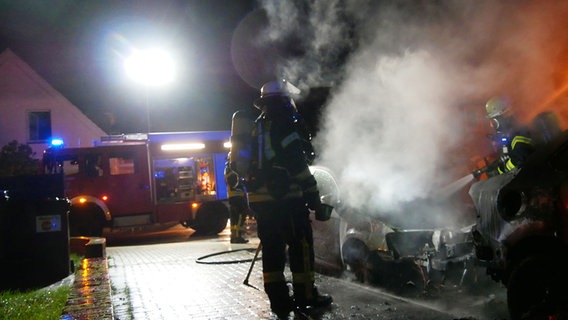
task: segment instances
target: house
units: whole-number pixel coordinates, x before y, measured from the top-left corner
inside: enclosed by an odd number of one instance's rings
[[[53,138],[60,138],[64,140],[66,147],[85,147],[92,146],[94,141],[107,134],[53,87],[10,49],[6,49],[0,55],[0,147],[14,140],[27,144],[34,150],[36,159],[40,157]]]

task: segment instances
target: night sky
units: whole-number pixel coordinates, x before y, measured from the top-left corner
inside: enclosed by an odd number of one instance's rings
[[[10,48],[83,112],[109,133],[142,132],[146,130],[146,105],[150,109],[151,131],[229,130],[232,113],[238,109],[250,107],[257,96],[260,85],[272,78],[266,72],[252,80],[244,81],[236,70],[231,53],[233,42],[235,31],[250,13],[257,9],[257,2],[250,0],[229,1],[223,0],[167,0],[163,1],[67,0],[46,1],[40,0],[0,0],[0,50]],[[170,51],[177,61],[178,67],[175,83],[166,87],[146,89],[126,77],[122,63],[124,57],[130,48],[142,48],[151,45],[158,45]],[[245,70],[255,70],[255,61],[246,61]],[[256,59],[260,55],[250,54]]]

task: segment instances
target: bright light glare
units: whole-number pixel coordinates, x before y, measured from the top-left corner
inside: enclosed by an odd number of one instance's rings
[[[196,150],[203,149],[205,148],[205,144],[201,143],[187,143],[183,144],[165,144],[161,146],[161,150],[164,151],[170,151],[189,150]]]
[[[223,148],[227,148],[230,149],[232,145],[232,143],[230,142],[224,142],[223,146],[225,147]]]
[[[151,86],[157,86],[164,85],[173,81],[175,72],[174,67],[174,63],[170,55],[165,51],[158,49],[151,49],[147,50],[137,50],[129,57],[124,60],[124,67],[129,77],[138,82],[144,85]]]
[[[64,145],[64,143],[63,139],[57,138],[52,138],[51,143],[51,145],[55,147],[59,147]]]

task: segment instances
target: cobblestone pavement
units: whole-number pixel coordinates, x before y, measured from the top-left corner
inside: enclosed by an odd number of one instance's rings
[[[227,240],[217,239],[215,240],[194,240],[190,242],[124,247],[107,248],[115,317],[122,320],[133,319],[253,319],[260,317],[268,317],[268,302],[262,291],[242,284],[251,263],[219,264],[202,264],[195,262],[199,257],[216,252],[248,248],[255,248],[250,245],[231,245]],[[240,259],[252,258],[254,252],[238,252],[217,257],[215,258]],[[249,282],[253,287],[261,285],[260,263],[253,270]],[[205,259],[205,263],[216,259]]]
[[[269,303],[262,289],[261,260],[257,261],[250,276],[248,286],[243,283],[251,264],[250,262],[228,263],[232,261],[252,259],[258,240],[255,236],[249,244],[230,244],[226,236],[204,239],[193,239],[189,241],[143,245],[107,247],[107,256],[115,320],[198,319],[277,319],[269,310]],[[333,294],[334,300],[331,308],[308,314],[290,314],[289,319],[418,319],[423,320],[434,319],[438,320],[453,319],[485,319],[460,310],[449,311],[445,308],[432,306],[422,302],[399,298],[377,288],[373,288],[345,279],[318,275],[316,281],[322,292]],[[215,255],[227,251],[231,252]]]

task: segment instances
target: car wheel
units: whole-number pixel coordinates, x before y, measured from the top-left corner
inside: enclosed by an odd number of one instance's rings
[[[361,282],[365,282],[367,277],[367,261],[370,251],[364,242],[356,238],[348,238],[342,246],[342,250],[343,260],[348,272],[352,272],[356,279]]]

